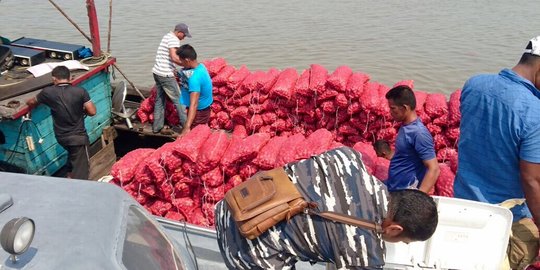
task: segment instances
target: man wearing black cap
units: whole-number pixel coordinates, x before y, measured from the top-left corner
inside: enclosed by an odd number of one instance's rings
[[[509,259],[512,269],[522,269],[538,255],[538,249],[540,218],[540,35],[530,40],[517,65],[510,69],[504,69],[498,74],[487,74],[477,75],[469,79],[465,84],[462,91],[460,108],[461,114],[459,149],[459,165],[454,185],[455,197],[496,204],[512,199],[525,199],[526,203],[512,208],[514,223],[512,227],[513,235],[510,239]]]
[[[152,129],[154,133],[160,133],[164,125],[164,113],[166,94],[176,106],[181,126],[185,123],[186,119],[185,107],[181,105],[179,100],[180,94],[180,90],[175,77],[176,71],[175,64],[180,65],[180,60],[176,52],[180,45],[180,41],[187,37],[191,38],[189,27],[184,23],[180,23],[175,26],[174,30],[166,34],[161,41],[157,51],[155,63],[153,70],[153,75],[156,85],[156,97],[154,111],[154,120]]]

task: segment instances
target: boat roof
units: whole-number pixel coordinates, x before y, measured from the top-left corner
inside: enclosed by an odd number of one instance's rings
[[[50,72],[35,78],[31,73],[27,71],[28,67],[15,66],[4,74],[0,75],[0,118],[16,119],[29,112],[25,102],[29,99],[36,96],[43,88],[52,85],[52,77]],[[110,58],[101,65],[88,67],[90,70],[71,70],[72,77],[72,84],[77,85],[93,75],[105,69],[116,62],[116,58]],[[57,63],[61,61],[52,59],[47,58],[44,63]]]
[[[120,264],[116,255],[119,241],[125,235],[125,225],[123,221],[126,217],[128,208],[132,205],[141,206],[120,188],[114,185],[107,183],[11,173],[0,173],[0,199],[10,195],[14,204],[0,213],[0,227],[12,219],[25,216],[34,220],[36,229],[34,238],[28,251],[24,254],[18,256],[20,260],[19,264],[28,264],[24,269],[111,269]],[[8,262],[9,256],[7,252],[0,250],[0,262]]]

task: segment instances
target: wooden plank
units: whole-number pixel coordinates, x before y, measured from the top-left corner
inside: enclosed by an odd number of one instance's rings
[[[109,174],[112,166],[116,161],[116,155],[114,149],[114,141],[110,139],[110,142],[103,148],[90,158],[90,174],[89,178],[92,180],[96,180],[104,176]]]

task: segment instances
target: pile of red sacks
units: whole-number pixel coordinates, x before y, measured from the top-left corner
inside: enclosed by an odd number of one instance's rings
[[[186,219],[190,223],[213,226],[213,206],[227,190],[248,178],[259,170],[269,169],[344,145],[352,147],[362,153],[367,170],[381,180],[387,179],[389,161],[376,156],[372,143],[378,139],[387,139],[393,146],[399,125],[391,119],[385,96],[390,87],[370,80],[369,75],[359,72],[354,72],[347,66],[339,67],[331,74],[324,67],[314,64],[300,73],[290,68],[280,71],[273,68],[267,71],[250,71],[244,66],[237,69],[221,58],[204,61],[214,83],[214,99],[209,127],[197,127],[184,137],[156,149],[138,149],[128,154],[115,164],[111,173],[114,177],[114,182],[120,185],[154,214],[178,220]],[[457,144],[460,118],[459,107],[460,90],[453,92],[448,101],[444,95],[415,90],[417,101],[417,113],[434,137],[436,151],[441,167],[441,174],[432,193],[436,195],[453,196],[453,184],[457,163]],[[147,116],[154,102],[151,97],[143,102]],[[414,89],[413,81],[401,81],[394,85],[406,84]],[[174,110],[167,110],[165,114],[177,114]]]

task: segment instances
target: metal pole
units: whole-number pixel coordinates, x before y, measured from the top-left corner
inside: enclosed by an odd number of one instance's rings
[[[112,24],[112,9],[113,5],[112,4],[113,0],[110,0],[109,3],[109,16],[108,33],[107,51],[109,54],[111,50],[110,49],[111,36]]]

